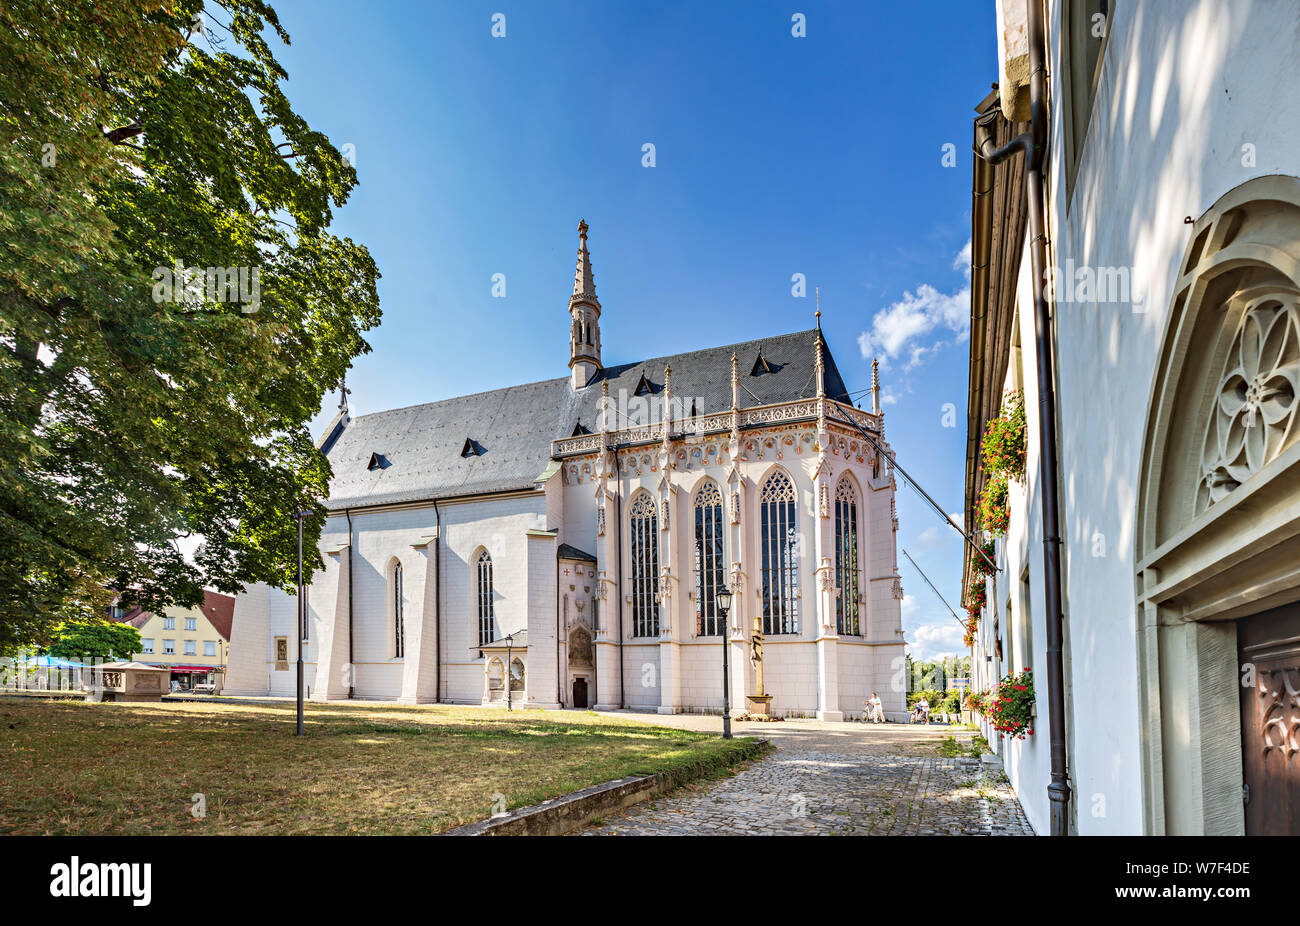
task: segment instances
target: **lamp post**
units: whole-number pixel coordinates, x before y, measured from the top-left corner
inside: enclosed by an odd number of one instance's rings
[[[715,600],[719,614],[719,628],[722,646],[723,662],[723,738],[732,739],[730,719],[729,676],[729,651],[727,629],[727,618],[733,596],[731,590],[725,586],[717,592]]]
[[[299,510],[291,516],[297,523],[297,552],[298,564],[297,587],[297,661],[296,736],[304,736],[303,712],[304,678],[303,645],[307,638],[307,627],[303,575],[303,555],[302,551],[303,529],[303,520],[311,516],[312,512]]]

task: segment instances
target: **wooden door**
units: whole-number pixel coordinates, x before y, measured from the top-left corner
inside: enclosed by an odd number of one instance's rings
[[[572,703],[574,708],[586,708],[588,705],[587,686],[587,682],[585,678],[576,678],[573,683],[573,698]]]
[[[1247,835],[1300,835],[1300,605],[1289,605],[1239,621],[1238,644],[1242,676],[1241,705],[1245,818]]]

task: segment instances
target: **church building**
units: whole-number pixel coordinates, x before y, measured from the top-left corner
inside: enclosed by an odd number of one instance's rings
[[[345,404],[319,444],[334,472],[320,547],[326,568],[312,577],[308,595],[307,687],[312,700],[365,699],[560,708],[632,709],[665,713],[722,711],[727,659],[730,711],[839,720],[862,716],[865,700],[877,691],[889,717],[905,718],[901,586],[897,570],[895,484],[875,368],[870,411],[856,409],[818,325],[809,330],[638,362],[606,365],[602,356],[601,317],[583,222],[569,310],[569,376],[352,418]],[[288,695],[296,689],[295,598],[260,585],[238,597],[225,694]],[[730,610],[719,608],[718,591],[732,591]]]

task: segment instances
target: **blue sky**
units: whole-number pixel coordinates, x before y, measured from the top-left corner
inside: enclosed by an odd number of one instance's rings
[[[997,77],[992,3],[625,3],[279,0],[274,4],[293,43],[276,51],[289,73],[288,93],[297,111],[338,146],[351,145],[361,184],[336,216],[333,230],[367,245],[379,265],[383,324],[348,378],[357,414],[567,374],[568,315],[578,219],[588,221],[606,362],[621,362],[802,329],[813,325],[813,287],[820,287],[826,338],[851,391],[870,386],[870,355],[881,355],[888,436],[901,462],[949,512],[961,511],[966,390],[972,111]],[[899,480],[900,540],[954,605],[960,597],[960,538]],[[958,625],[900,552],[906,634],[920,658],[962,650]],[[795,273],[806,275],[807,298],[791,295]],[[506,298],[492,297],[493,274],[505,274]],[[493,14],[505,15],[505,38],[492,37]],[[794,13],[805,15],[806,37],[792,36]],[[654,144],[655,166],[642,166],[646,143]],[[318,431],[338,401],[331,395],[317,423]],[[957,426],[943,427],[946,403]]]

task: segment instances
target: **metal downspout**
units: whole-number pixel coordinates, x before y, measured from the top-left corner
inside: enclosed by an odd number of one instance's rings
[[[349,688],[348,695],[349,700],[354,699],[355,666],[353,660],[353,627],[354,623],[353,606],[353,549],[354,545],[353,528],[350,509],[345,509],[349,530],[348,557],[348,673]]]
[[[618,620],[618,635],[620,698],[619,705],[620,709],[625,709],[625,677],[623,627],[623,583],[621,547],[622,522],[621,513],[622,491],[621,476],[618,464],[618,449],[616,445],[613,449],[614,461],[618,491],[616,497],[616,524],[617,592],[616,600]]]
[[[436,533],[433,565],[435,586],[434,619],[435,653],[435,703],[441,703],[441,672],[442,656],[440,632],[441,628],[441,581],[440,564],[441,530],[440,512],[436,497],[433,501],[436,521]]]

